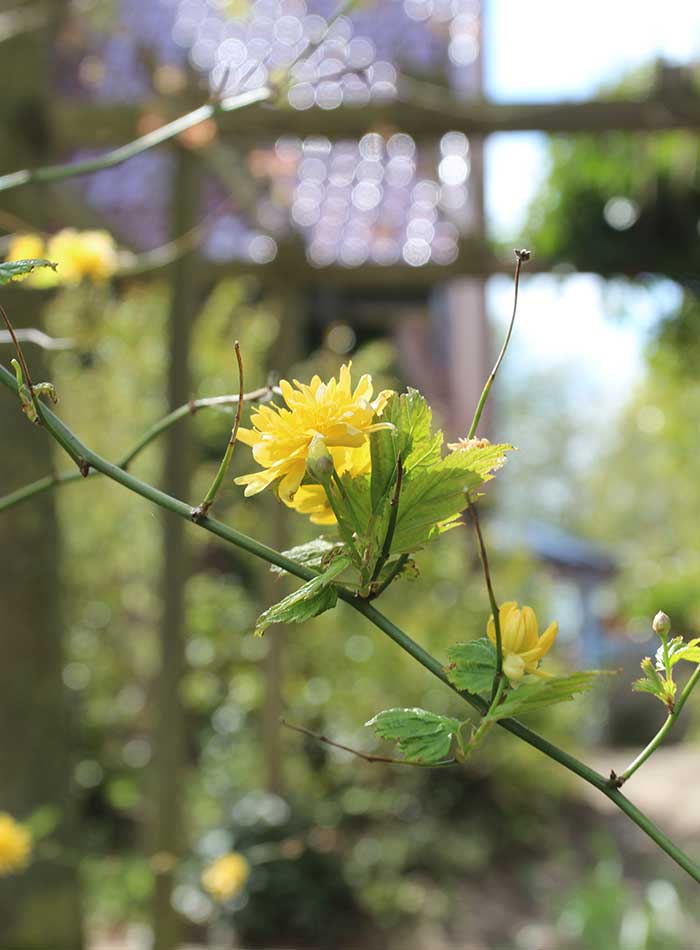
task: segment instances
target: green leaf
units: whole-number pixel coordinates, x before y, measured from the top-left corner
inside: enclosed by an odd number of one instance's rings
[[[473,693],[490,692],[496,670],[496,649],[489,639],[483,638],[475,640],[456,644],[447,649],[450,664],[446,669],[447,678],[452,685],[461,690]]]
[[[326,571],[307,582],[301,587],[278,603],[270,607],[259,616],[255,628],[255,636],[261,636],[269,625],[276,623],[300,623],[318,615],[335,606],[337,599],[337,593],[332,583],[351,563],[350,559],[343,555],[333,560]]]
[[[0,263],[0,286],[6,285],[17,278],[25,276],[31,273],[34,269],[47,267],[56,270],[57,266],[56,264],[45,259],[26,259],[22,260],[5,262]]]
[[[592,670],[580,672],[567,676],[539,680],[535,682],[525,682],[506,694],[504,701],[491,711],[489,717],[495,721],[516,716],[562,702],[570,701],[578,694],[590,690],[599,675],[611,675],[603,671]]]
[[[632,684],[632,690],[640,692],[647,692],[653,695],[667,707],[672,707],[675,699],[677,687],[674,681],[661,676],[650,657],[646,657],[640,663],[644,676]],[[663,661],[661,671],[664,671]]]
[[[437,714],[418,708],[392,708],[379,713],[365,724],[372,727],[377,737],[384,739],[395,741],[399,749],[409,761],[421,763],[437,763],[449,757],[454,739],[461,724],[458,720]]]
[[[399,504],[397,522],[392,547],[392,554],[410,553],[450,528],[466,506],[466,492],[475,489],[492,477],[491,471],[500,467],[505,462],[505,453],[511,445],[487,445],[455,452],[429,468],[417,467],[405,476]]]
[[[428,467],[440,461],[443,437],[441,432],[432,433],[432,412],[424,397],[416,390],[409,388],[405,394],[395,395],[389,399],[382,415],[382,421],[391,423],[394,428],[373,432],[370,437],[371,467],[371,489],[372,511],[376,513],[389,498],[395,479],[398,456],[402,457],[404,474],[417,467]]]
[[[322,535],[310,541],[283,552],[284,555],[299,564],[317,570],[325,569],[335,556],[344,550],[343,545],[337,541],[329,541]],[[270,572],[281,575],[289,573],[284,569],[276,565],[271,565]]]
[[[672,639],[668,642],[668,650],[670,666],[672,667],[678,662],[682,660],[696,663],[700,663],[700,637],[687,642],[679,636]],[[665,671],[664,647],[662,646],[657,651],[655,655],[655,665],[657,670],[661,672]]]

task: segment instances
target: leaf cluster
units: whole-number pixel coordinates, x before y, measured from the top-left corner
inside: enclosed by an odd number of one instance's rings
[[[353,477],[348,474],[322,483],[338,521],[339,540],[331,541],[321,536],[285,553],[289,557],[321,574],[260,616],[256,629],[258,633],[274,622],[301,622],[334,606],[338,597],[332,585],[339,582],[369,600],[400,575],[414,572],[411,555],[456,525],[466,505],[467,493],[478,489],[505,461],[505,454],[512,446],[479,441],[443,456],[443,433],[433,428],[432,410],[419,392],[410,388],[405,394],[391,396],[381,417],[389,426],[370,434],[371,474]],[[340,577],[347,569],[348,577]]]
[[[678,636],[662,643],[656,652],[654,658],[646,657],[640,663],[643,676],[634,682],[632,687],[634,691],[650,693],[669,709],[673,711],[677,693],[677,685],[673,676],[673,668],[680,660],[700,664],[700,637],[686,642],[683,637]]]

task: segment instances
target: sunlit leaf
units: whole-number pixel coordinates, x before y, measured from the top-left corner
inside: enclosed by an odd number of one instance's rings
[[[555,704],[572,700],[576,695],[591,689],[600,675],[610,675],[603,671],[594,670],[574,673],[568,676],[537,680],[536,682],[525,682],[506,694],[505,700],[490,713],[490,718],[494,720],[517,716]]]
[[[392,708],[379,713],[366,723],[379,738],[395,741],[399,749],[409,761],[424,763],[437,763],[449,757],[453,742],[460,725],[458,720],[437,714],[418,708]]]

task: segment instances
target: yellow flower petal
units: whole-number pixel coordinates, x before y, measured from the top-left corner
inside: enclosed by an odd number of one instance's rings
[[[287,407],[271,406],[259,407],[251,416],[252,429],[239,429],[239,440],[253,448],[253,457],[264,471],[237,478],[236,483],[246,485],[246,495],[254,494],[280,479],[279,498],[287,504],[300,510],[293,500],[303,486],[307,459],[312,441],[321,439],[330,451],[338,474],[350,473],[353,477],[369,469],[369,434],[379,428],[387,428],[390,424],[374,422],[377,409],[370,401],[372,394],[371,377],[363,376],[353,392],[351,382],[351,363],[341,367],[337,380],[333,377],[326,384],[316,375],[307,386],[297,380],[280,382],[280,389]],[[328,508],[314,492],[316,503],[312,516],[326,523],[333,522]],[[384,403],[389,397],[389,392],[383,394]],[[361,456],[347,455],[359,451]],[[303,507],[309,502],[306,495]]]

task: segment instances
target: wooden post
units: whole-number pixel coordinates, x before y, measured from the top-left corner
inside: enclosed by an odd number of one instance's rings
[[[78,867],[73,855],[79,850],[72,785],[73,723],[69,698],[62,682],[64,655],[64,629],[60,595],[61,541],[53,493],[49,493],[1,514],[0,534],[5,552],[0,569],[0,809],[22,820],[42,805],[58,808],[59,824],[52,837],[56,846],[65,847],[70,859],[49,860],[37,855],[25,872],[2,879],[0,890],[0,944],[9,950],[79,950],[83,946]],[[39,164],[53,158],[46,103],[51,85],[49,53],[61,2],[45,3],[46,25],[3,41],[0,62],[0,134],[2,142],[1,172],[28,164]],[[0,491],[5,492],[49,471],[55,454],[52,440],[24,417],[16,400],[6,394],[0,400],[0,441],[2,460]],[[0,294],[2,303],[16,326],[40,327],[46,293],[5,286]],[[40,228],[47,224],[49,209],[43,192],[31,187],[7,196],[2,208]],[[27,344],[25,351],[35,381],[48,378],[41,350]],[[0,358],[6,366],[13,355],[9,345],[0,346]]]
[[[182,798],[186,760],[186,722],[179,691],[185,665],[185,587],[191,569],[183,521],[165,513],[162,518],[162,563],[160,583],[162,611],[159,629],[160,669],[151,695],[155,719],[152,782],[150,842],[152,853],[159,855],[153,911],[154,950],[175,950],[181,941],[184,922],[172,906],[173,875],[171,869],[183,846]],[[191,252],[179,259],[172,269],[170,313],[168,336],[167,398],[169,410],[186,402],[191,396],[189,361],[192,332],[196,309],[197,264],[195,252]],[[195,156],[183,149],[177,152],[172,198],[172,230],[174,235],[186,234],[196,222],[199,193],[199,173]],[[170,429],[166,437],[161,485],[166,492],[183,499],[189,498],[192,472],[191,436],[187,425]]]

